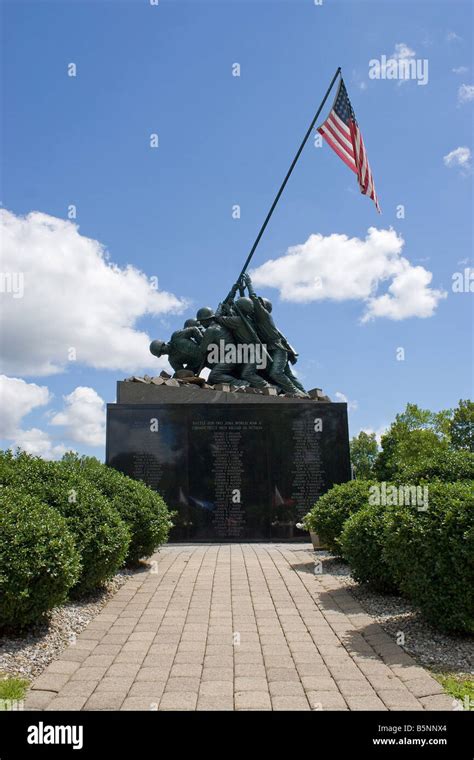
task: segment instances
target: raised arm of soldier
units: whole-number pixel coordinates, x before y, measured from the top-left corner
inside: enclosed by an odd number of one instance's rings
[[[278,332],[271,313],[272,308],[271,303],[268,299],[264,299],[258,296],[255,291],[249,274],[245,273],[242,278],[248,290],[249,297],[251,298],[254,305],[254,311],[257,322],[263,322],[274,328],[274,330]]]
[[[248,273],[244,273],[242,276],[242,281],[247,288],[250,297],[254,296],[256,295],[250,275]]]
[[[235,283],[232,287],[225,299],[220,303],[216,311],[215,317],[218,318],[225,315],[226,316],[232,314],[232,305],[234,301],[236,293],[239,288],[239,283]]]
[[[262,327],[266,327],[271,334],[276,338],[276,333],[278,333],[279,339],[278,341],[281,345],[288,353],[288,359],[293,365],[297,360],[298,354],[285,337],[277,328],[271,314],[272,310],[272,304],[270,300],[262,297],[257,296],[255,291],[249,274],[243,274],[243,280],[247,287],[249,295],[254,304],[254,310],[257,323],[261,323]],[[268,334],[266,339],[271,339]]]
[[[271,380],[285,392],[295,395],[305,395],[304,389],[292,372],[287,361],[292,363],[296,361],[297,354],[276,326],[271,314],[272,308],[271,301],[265,298],[257,297],[249,274],[244,274],[243,280],[248,289],[249,296],[254,307],[254,315],[257,332],[262,343],[267,347],[272,359],[272,364],[268,371]]]

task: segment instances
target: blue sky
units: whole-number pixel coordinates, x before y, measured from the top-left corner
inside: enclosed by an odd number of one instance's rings
[[[51,246],[36,242],[28,255],[25,296],[13,303],[10,292],[1,296],[7,304],[3,333],[10,335],[3,370],[8,377],[22,379],[23,406],[14,409],[17,385],[10,385],[7,398],[12,407],[2,444],[39,440],[43,452],[71,447],[102,457],[100,403],[92,394],[64,402],[78,387],[92,389],[103,402],[115,400],[115,382],[133,372],[113,358],[133,345],[134,334],[165,338],[202,304],[217,305],[235,279],[303,135],[337,66],[341,68],[365,141],[383,214],[378,216],[371,201],[359,194],[355,177],[328,147],[308,143],[255,255],[254,268],[283,257],[289,247],[303,245],[311,235],[365,239],[371,226],[404,240],[401,257],[433,274],[427,287],[439,294],[429,316],[378,317],[362,322],[368,301],[349,286],[357,273],[352,262],[333,273],[332,292],[303,302],[262,284],[259,291],[273,300],[277,324],[299,351],[298,372],[306,387],[321,387],[334,399],[339,391],[350,399],[350,433],[387,426],[408,401],[433,409],[448,408],[472,394],[472,292],[452,292],[452,275],[472,265],[472,176],[469,164],[472,123],[472,10],[469,2],[347,2],[325,0],[319,7],[312,0],[232,2],[121,1],[3,2],[2,205],[16,218],[35,212],[66,220],[70,204],[77,206],[78,236],[100,242],[121,271],[129,265],[158,280],[160,289],[173,295],[152,313],[132,307],[129,322],[104,331],[101,349],[84,347],[76,333],[84,318],[94,333],[95,303],[102,298],[99,279],[81,263],[80,247],[71,255],[63,227],[56,228]],[[398,52],[428,62],[429,82],[368,79],[369,61]],[[134,299],[121,275],[116,278],[120,293],[104,292],[100,320]],[[20,262],[36,232],[15,226],[9,255]],[[350,253],[342,240],[329,239],[324,266],[343,261]],[[58,360],[58,341],[81,345],[76,362]],[[65,320],[70,340],[56,332],[69,303],[75,316]],[[394,278],[375,280],[376,297],[382,297]],[[76,278],[91,277],[92,289],[76,287]],[[68,296],[55,311],[55,288]],[[73,303],[76,293],[91,292],[91,299]],[[153,365],[147,357],[135,372],[150,371]],[[55,371],[45,370],[44,360],[49,350]],[[232,205],[241,205],[241,219],[232,219]],[[151,133],[159,134],[159,148],[150,148]],[[76,63],[77,76],[68,76],[68,64]],[[240,63],[240,77],[232,76],[232,64]],[[405,206],[405,219],[397,218],[397,205]],[[81,420],[94,432],[80,435]],[[337,296],[337,277],[347,297]],[[396,360],[399,347],[404,348],[405,361]]]

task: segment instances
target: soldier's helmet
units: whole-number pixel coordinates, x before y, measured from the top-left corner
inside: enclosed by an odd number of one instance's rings
[[[165,345],[166,345],[164,341],[158,340],[153,340],[150,344],[149,351],[155,356],[160,357],[162,354],[162,350]]]
[[[268,299],[264,297],[263,296],[262,301],[263,305],[266,310],[270,313],[272,312],[272,302]]]
[[[203,307],[198,310],[198,311],[196,315],[196,319],[200,322],[201,322],[212,319],[215,315],[213,309],[209,307]]]
[[[184,324],[184,328],[194,327],[199,326],[199,323],[197,319],[189,318],[191,319],[187,319]]]
[[[249,316],[252,314],[254,309],[252,300],[248,297],[243,296],[239,298],[235,301],[235,305],[237,306],[239,311],[241,311],[244,315]]]

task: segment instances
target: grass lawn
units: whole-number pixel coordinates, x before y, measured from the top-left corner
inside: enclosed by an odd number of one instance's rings
[[[474,710],[474,681],[469,675],[461,675],[454,673],[433,673],[433,675],[450,695],[462,701],[465,709]]]
[[[8,710],[11,709],[10,702],[15,701],[20,701],[24,698],[28,685],[28,681],[23,678],[9,676],[5,674],[0,674],[0,711]]]

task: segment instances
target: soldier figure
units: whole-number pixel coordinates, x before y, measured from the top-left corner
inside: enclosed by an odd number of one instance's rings
[[[256,344],[257,335],[253,321],[254,311],[254,307],[251,299],[244,296],[239,297],[233,305],[234,298],[241,284],[237,283],[233,287],[225,300],[218,309],[216,315],[218,322],[224,327],[232,331],[236,343],[252,345]],[[258,373],[256,362],[251,363],[249,362],[242,364],[241,376],[250,386],[262,389],[270,387],[269,383]]]
[[[298,355],[275,325],[271,312],[273,304],[267,299],[258,297],[255,292],[249,274],[244,274],[243,280],[247,286],[250,300],[253,305],[254,321],[258,336],[269,352],[272,360],[268,370],[269,378],[284,392],[299,396],[307,396],[303,387],[292,372],[288,362],[295,363]]]
[[[196,374],[201,369],[201,352],[200,345],[202,340],[202,336],[201,332],[197,326],[191,326],[174,332],[168,342],[157,340],[152,341],[150,345],[150,352],[158,358],[167,354],[169,363],[175,372],[186,368]]]
[[[196,319],[203,327],[205,331],[200,346],[200,367],[199,371],[205,366],[209,366],[211,370],[208,379],[209,384],[214,385],[216,384],[227,383],[235,386],[244,387],[249,383],[238,375],[238,365],[235,363],[218,362],[214,364],[210,363],[209,358],[209,348],[212,346],[226,346],[230,344],[234,344],[234,339],[232,333],[224,326],[217,321],[214,311],[209,307],[201,307],[196,314]]]
[[[205,329],[200,323],[197,319],[196,319],[191,318],[186,320],[184,324],[184,328],[195,327],[200,331],[201,335],[203,335],[205,331]]]

